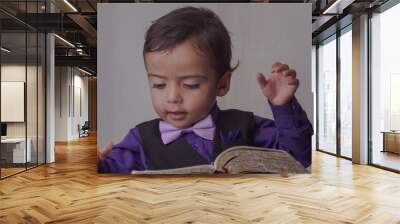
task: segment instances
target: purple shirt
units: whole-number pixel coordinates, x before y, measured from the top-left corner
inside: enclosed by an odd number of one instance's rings
[[[295,98],[291,102],[285,105],[280,106],[276,106],[269,103],[272,110],[275,121],[255,115],[255,127],[253,139],[254,145],[258,147],[281,149],[289,152],[292,156],[306,167],[311,166],[311,139],[313,132],[312,127],[305,113]],[[112,150],[105,159],[98,160],[98,173],[129,173],[133,170],[144,170],[148,169],[142,141],[138,128],[132,128],[121,142],[115,145]],[[212,163],[213,147],[213,141],[204,139],[193,133],[185,133],[183,136],[188,143],[202,156],[210,163]],[[216,110],[213,110],[212,115],[216,113]]]

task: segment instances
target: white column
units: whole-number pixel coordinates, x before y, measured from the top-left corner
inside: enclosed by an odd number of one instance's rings
[[[54,34],[47,34],[46,39],[47,50],[46,54],[47,66],[47,74],[46,78],[47,90],[46,94],[47,100],[46,98],[47,103],[46,114],[47,115],[46,120],[46,131],[47,129],[46,136],[46,141],[47,145],[46,152],[46,163],[51,163],[55,161],[55,148],[54,144],[55,126],[55,67],[55,54],[54,50],[55,46],[54,41]]]
[[[55,162],[55,146],[54,142],[55,128],[55,47],[54,34],[50,33],[46,35],[46,63],[47,61],[46,68],[46,107],[46,163],[50,163]],[[52,3],[48,0],[46,6],[49,9],[48,12],[54,12],[54,7]]]
[[[352,155],[352,159],[354,163],[361,164],[368,164],[368,79],[367,75],[368,69],[368,65],[367,61],[368,55],[368,15],[361,15],[361,16],[353,20],[352,28],[353,32],[352,37],[352,53],[353,51],[352,60],[353,64],[352,68],[353,72],[352,87],[352,93],[353,97],[352,106],[352,148],[353,146]]]

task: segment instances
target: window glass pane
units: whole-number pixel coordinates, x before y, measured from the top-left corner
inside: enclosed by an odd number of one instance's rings
[[[30,144],[26,142],[25,98],[26,88],[26,32],[3,32],[1,35],[1,87],[1,104],[0,108],[1,112],[2,136],[0,149],[1,158],[0,162],[2,178],[16,173],[25,170],[26,161],[30,162]]]
[[[351,30],[341,35],[340,40],[340,112],[341,142],[341,155],[347,157],[352,158],[352,34]]]
[[[318,148],[327,152],[336,153],[336,41],[334,37],[333,40],[319,46],[318,51]]]
[[[28,49],[27,54],[27,79],[26,83],[27,87],[27,97],[26,101],[27,105],[27,141],[29,145],[31,154],[30,152],[29,156],[31,157],[27,164],[28,168],[32,167],[37,165],[37,134],[38,130],[37,121],[37,104],[38,104],[37,100],[38,96],[37,97],[38,66],[37,68],[38,56],[37,45],[38,37],[36,32],[27,32],[27,47]]]
[[[400,170],[400,113],[399,106],[400,86],[400,65],[398,55],[400,51],[400,31],[397,27],[400,20],[400,4],[399,4],[382,13],[374,15],[371,20],[372,43],[371,56],[372,61],[371,64],[372,68],[371,77],[371,117],[372,163],[398,170]]]
[[[16,18],[27,19],[35,24],[36,13],[43,13],[45,9],[44,5],[46,1],[0,1],[0,7],[9,13],[0,12],[0,43],[2,48],[0,61],[1,69],[1,109],[2,138],[0,148],[0,178],[4,178],[8,176],[45,162],[45,106],[44,102],[45,98],[45,77],[44,73],[45,57],[45,35],[35,30],[34,26],[28,26]]]
[[[45,62],[46,58],[45,49],[45,34],[39,32],[38,37],[38,76],[37,80],[38,84],[38,141],[38,158],[38,164],[42,164],[45,163],[45,80],[46,82],[45,75]]]

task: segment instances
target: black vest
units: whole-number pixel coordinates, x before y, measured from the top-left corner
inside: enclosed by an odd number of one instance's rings
[[[170,169],[197,165],[208,164],[207,160],[200,155],[182,136],[165,146],[162,141],[159,130],[159,119],[154,119],[137,125],[143,142],[143,146],[149,170]],[[216,125],[216,132],[214,141],[212,162],[224,150],[230,147],[240,145],[253,145],[253,133],[255,122],[253,112],[246,112],[234,109],[218,111]],[[228,133],[236,132],[238,135],[233,139],[229,139]],[[225,136],[223,141],[221,141],[221,135]]]

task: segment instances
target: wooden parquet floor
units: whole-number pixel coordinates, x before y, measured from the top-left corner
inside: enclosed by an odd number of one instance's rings
[[[0,223],[159,223],[311,223],[400,223],[400,175],[368,166],[353,165],[351,162],[318,152],[313,153],[313,173],[309,175],[291,175],[287,178],[276,175],[195,176],[164,176],[138,177],[123,175],[99,175],[96,171],[96,137],[82,138],[82,140],[56,146],[56,163],[42,166],[0,181]]]

